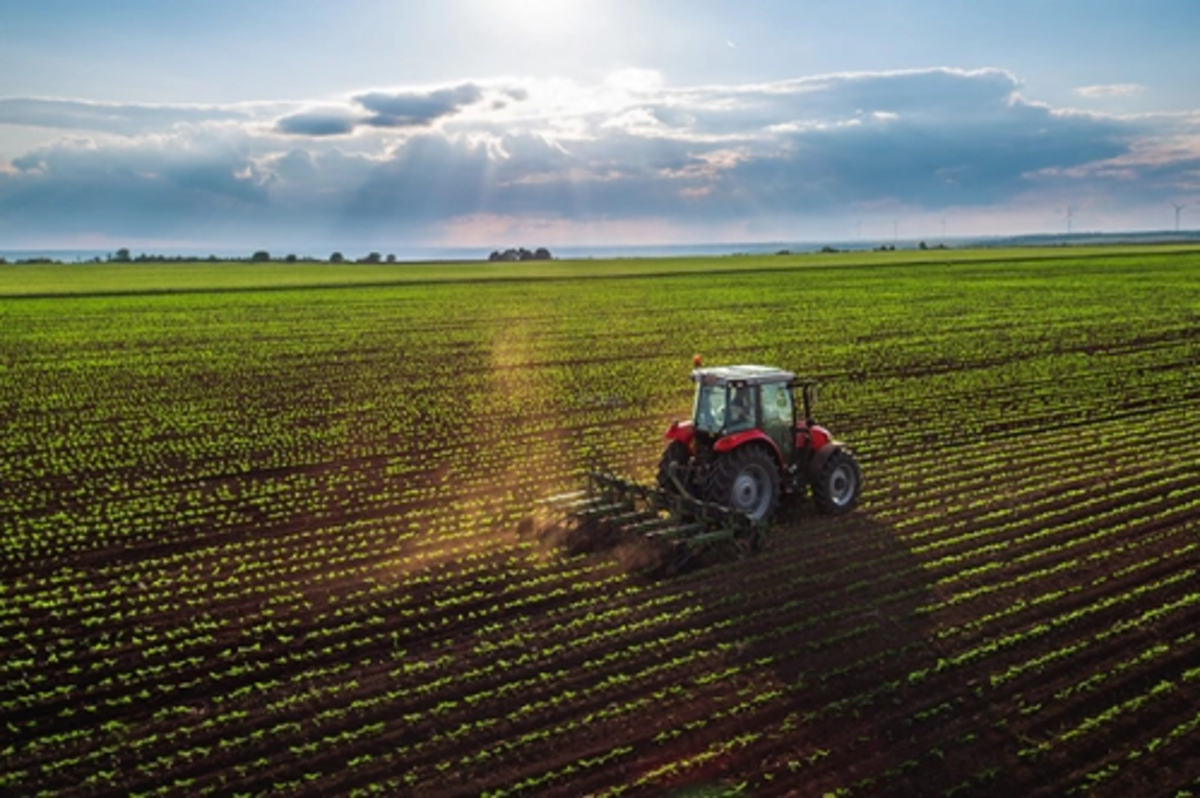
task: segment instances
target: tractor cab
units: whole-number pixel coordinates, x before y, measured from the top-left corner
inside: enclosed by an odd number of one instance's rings
[[[793,448],[796,419],[792,388],[795,380],[795,373],[775,368],[753,365],[742,365],[695,370],[692,375],[696,388],[693,410],[693,429],[711,440],[759,429],[772,440],[783,456],[788,456]]]

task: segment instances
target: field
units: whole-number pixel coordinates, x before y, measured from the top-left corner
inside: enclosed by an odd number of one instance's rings
[[[907,253],[556,264],[518,273],[459,267],[211,266],[0,267],[0,755],[0,794],[699,795],[1198,795],[1200,787],[1200,250],[1145,250]],[[576,486],[592,466],[650,479],[668,422],[689,412],[691,355],[699,351],[708,363],[759,362],[791,368],[823,383],[816,416],[857,451],[867,483],[861,506],[850,516],[828,520],[803,507],[784,514],[761,555],[742,559],[720,553],[669,581],[631,573],[610,553],[568,556],[525,531],[538,499]]]

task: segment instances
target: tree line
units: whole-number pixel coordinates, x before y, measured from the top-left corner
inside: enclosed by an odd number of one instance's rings
[[[489,261],[495,262],[499,261],[503,262],[518,261],[541,260],[548,260],[552,259],[552,255],[548,249],[541,247],[535,250],[531,251],[523,247],[516,249],[512,248],[501,251],[497,250],[492,252],[489,257]]]
[[[395,254],[384,255],[378,252],[371,252],[361,258],[349,259],[340,251],[334,251],[327,259],[289,254],[279,258],[273,257],[268,250],[256,250],[248,259],[242,256],[220,257],[214,254],[204,257],[139,253],[135,255],[127,248],[122,248],[103,257],[95,256],[83,262],[94,263],[159,263],[204,261],[209,262],[245,262],[324,263],[394,264],[398,262]],[[506,261],[551,260],[552,256],[549,250],[543,247],[532,251],[522,248],[491,252],[488,261]],[[61,264],[62,260],[46,257],[32,257],[14,260],[13,264]],[[0,257],[0,265],[10,263],[5,258]]]

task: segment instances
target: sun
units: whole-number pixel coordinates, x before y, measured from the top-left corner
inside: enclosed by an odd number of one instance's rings
[[[600,10],[594,0],[480,0],[477,4],[492,24],[507,34],[515,34],[531,37],[540,37],[560,34],[571,28],[584,24],[590,15]]]

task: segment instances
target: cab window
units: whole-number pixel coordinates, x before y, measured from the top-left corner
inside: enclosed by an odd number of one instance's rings
[[[736,432],[756,428],[756,412],[754,392],[754,386],[732,385],[729,388],[729,407],[726,428],[726,432]]]
[[[793,422],[792,396],[786,384],[762,385],[762,407],[764,418],[764,426],[781,425],[789,428]]]

